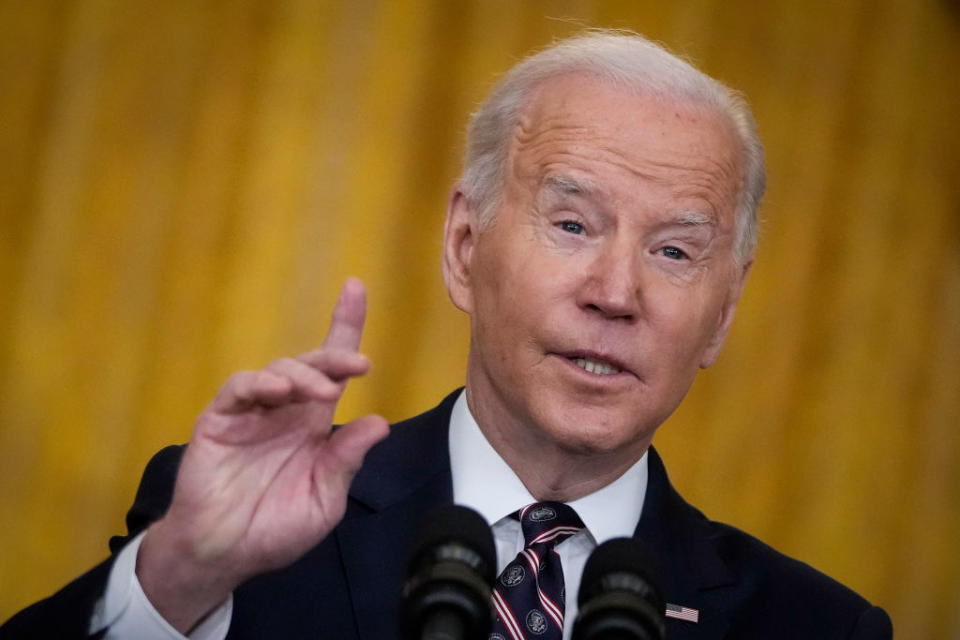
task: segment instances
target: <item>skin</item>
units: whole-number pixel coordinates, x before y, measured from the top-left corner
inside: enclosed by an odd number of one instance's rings
[[[659,100],[627,93],[591,76],[571,74],[545,81],[522,114],[511,138],[506,179],[493,223],[481,229],[475,212],[459,185],[451,194],[445,230],[443,272],[451,300],[471,317],[471,340],[467,376],[467,401],[484,434],[536,499],[571,501],[611,483],[644,454],[658,426],[674,411],[692,384],[696,371],[715,362],[727,334],[750,265],[738,266],[733,259],[734,213],[740,186],[740,159],[732,126],[721,113],[689,102]],[[583,370],[572,359],[587,356],[612,364],[620,372],[605,376]]]
[[[348,486],[370,447],[389,433],[387,421],[378,415],[359,418],[333,433],[331,427],[336,405],[349,379],[366,374],[371,363],[358,352],[365,315],[365,290],[360,280],[348,280],[344,285],[323,347],[297,357],[277,359],[262,370],[234,373],[198,419],[179,470],[171,505],[164,517],[149,528],[138,553],[136,572],[145,593],[158,612],[182,634],[190,630],[242,583],[254,575],[289,565],[322,540],[344,516]]]

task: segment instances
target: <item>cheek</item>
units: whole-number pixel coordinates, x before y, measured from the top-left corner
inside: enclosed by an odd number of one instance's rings
[[[519,238],[512,242],[502,242],[489,247],[481,262],[481,269],[477,283],[483,288],[488,307],[504,316],[520,316],[528,314],[550,296],[550,292],[565,286],[564,281],[570,270],[563,261],[553,256],[545,255],[541,248]]]
[[[718,305],[710,303],[710,297],[699,292],[694,294],[674,289],[659,296],[648,296],[645,302],[645,315],[658,337],[658,351],[665,354],[671,354],[674,361],[680,354],[684,354],[684,359],[699,362],[699,355],[709,340],[716,318],[709,310]]]

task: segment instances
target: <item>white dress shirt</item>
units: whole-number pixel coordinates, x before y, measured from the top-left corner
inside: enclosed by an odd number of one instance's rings
[[[528,504],[536,502],[514,472],[489,444],[469,410],[465,393],[461,393],[453,408],[450,424],[450,458],[452,473],[454,502],[475,509],[491,524],[497,549],[498,575],[524,547],[524,539],[519,521],[509,515]],[[577,609],[576,600],[585,563],[590,553],[598,544],[615,537],[632,536],[640,517],[647,486],[647,455],[645,455],[614,482],[591,494],[569,503],[581,518],[587,529],[558,544],[555,548],[561,559],[566,593],[563,640],[570,640]]]
[[[194,628],[189,636],[182,635],[175,629],[157,612],[144,593],[135,573],[137,554],[145,532],[137,536],[121,550],[112,566],[104,596],[98,601],[91,619],[90,634],[109,627],[104,637],[108,640],[223,640],[227,634],[232,614],[232,594],[216,609],[208,615]]]
[[[461,393],[453,408],[449,430],[449,440],[454,502],[475,509],[491,524],[497,549],[498,573],[525,547],[520,522],[509,516],[521,507],[536,502],[513,471],[489,444],[468,408],[465,393]],[[145,595],[135,573],[137,553],[144,534],[140,533],[120,552],[112,567],[104,595],[96,606],[90,625],[90,633],[109,627],[105,636],[106,640],[223,640],[226,636],[232,615],[232,595],[211,613],[187,636],[180,634],[157,612]],[[577,609],[576,598],[584,565],[591,551],[599,544],[611,538],[632,535],[640,518],[647,485],[647,454],[617,480],[598,491],[570,503],[587,528],[558,544],[556,550],[561,559],[567,597],[563,640],[570,639]]]

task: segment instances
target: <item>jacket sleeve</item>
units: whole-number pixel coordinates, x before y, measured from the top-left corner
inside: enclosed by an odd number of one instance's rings
[[[147,465],[133,504],[126,517],[127,535],[112,537],[109,543],[111,556],[49,597],[30,606],[15,615],[0,628],[0,640],[11,640],[23,638],[99,638],[102,634],[88,635],[89,624],[95,608],[104,591],[116,553],[130,540],[165,513],[171,501],[177,472],[184,446],[170,446],[158,452]]]

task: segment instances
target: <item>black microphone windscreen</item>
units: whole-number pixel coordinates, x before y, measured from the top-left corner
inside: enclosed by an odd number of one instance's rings
[[[474,567],[488,583],[492,583],[495,577],[496,561],[496,552],[493,539],[489,525],[481,515],[472,509],[458,505],[444,505],[433,510],[421,519],[413,539],[411,562],[411,566],[430,560],[428,556],[449,543],[456,543],[474,551],[482,561],[479,566]]]
[[[578,596],[578,605],[583,606],[584,602],[604,590],[603,579],[613,574],[633,574],[641,577],[650,585],[660,590],[664,573],[661,560],[657,554],[653,552],[647,544],[634,538],[614,538],[599,545],[589,557],[582,575],[581,586]]]
[[[403,640],[487,640],[492,618],[491,593],[496,565],[496,555],[492,532],[482,516],[467,507],[450,505],[440,507],[426,514],[420,521],[414,535],[407,579],[402,588],[400,606],[400,628]]]

